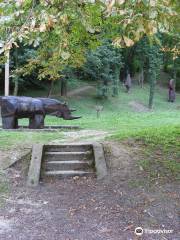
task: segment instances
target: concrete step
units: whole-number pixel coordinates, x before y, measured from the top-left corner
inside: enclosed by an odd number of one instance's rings
[[[92,146],[88,144],[82,144],[78,145],[74,144],[75,145],[70,144],[68,145],[45,145],[44,147],[44,151],[51,152],[81,152],[92,151]]]
[[[93,158],[92,152],[91,151],[83,152],[52,152],[46,151],[44,154],[44,161],[67,161],[72,160],[70,161],[75,160],[89,160]]]
[[[95,172],[93,171],[86,171],[72,170],[68,170],[66,171],[45,171],[44,175],[50,177],[55,177],[62,178],[67,177],[82,176],[95,176]]]
[[[61,170],[88,170],[93,167],[93,163],[92,159],[91,161],[84,161],[74,160],[71,160],[67,161],[51,161],[45,162],[44,170],[45,169],[47,171],[58,170],[56,171]]]

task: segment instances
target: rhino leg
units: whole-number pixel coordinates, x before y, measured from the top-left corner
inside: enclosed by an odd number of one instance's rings
[[[12,117],[2,117],[2,125],[3,129],[15,129],[16,127],[16,121],[14,116],[10,116]]]
[[[18,124],[18,120],[19,119],[15,118],[15,128],[18,129],[19,128]]]
[[[35,114],[34,117],[30,118],[29,121],[29,128],[32,129],[40,129],[44,128],[44,115],[42,114]]]

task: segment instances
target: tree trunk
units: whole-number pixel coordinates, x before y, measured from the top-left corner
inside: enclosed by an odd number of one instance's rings
[[[54,82],[55,81],[51,80],[51,83],[49,88],[47,97],[49,98],[51,96],[54,84]]]
[[[19,76],[16,76],[14,82],[14,88],[13,95],[16,96],[18,95],[19,84],[18,77]],[[17,70],[18,67],[18,51],[16,47],[15,52],[15,66]]]
[[[140,73],[139,76],[139,84],[141,87],[142,88],[143,88],[144,82],[144,69],[142,68]]]
[[[176,59],[173,59],[173,76],[175,87],[176,87],[177,71],[176,66]]]
[[[118,89],[118,85],[117,80],[114,80],[113,87],[113,97],[118,96],[119,92]]]
[[[14,83],[14,88],[13,95],[16,96],[18,95],[19,83],[17,78]]]
[[[120,72],[118,68],[113,71],[115,71],[115,75],[113,79],[113,94],[114,98],[116,96],[118,96],[119,92],[119,72]]]
[[[67,95],[67,80],[66,79],[62,79],[61,82],[61,96],[62,96],[66,97]]]
[[[6,58],[7,58],[5,65],[5,96],[9,96],[9,73],[10,69],[9,71],[9,65],[10,51],[8,50],[6,54]]]
[[[156,74],[151,74],[150,79],[150,87],[149,102],[149,109],[152,109],[153,107],[154,96],[155,90],[156,78]]]
[[[108,81],[106,78],[103,82],[102,94],[103,98],[108,98]]]
[[[144,69],[142,69],[142,75],[141,84],[141,88],[145,87],[144,86]]]
[[[156,66],[157,68],[156,63],[156,50],[154,46],[151,46],[149,53],[149,64],[148,68],[149,67],[148,71],[149,79],[150,88],[149,99],[149,109],[152,109],[153,107],[154,95],[155,91],[156,77],[157,76],[156,73]]]

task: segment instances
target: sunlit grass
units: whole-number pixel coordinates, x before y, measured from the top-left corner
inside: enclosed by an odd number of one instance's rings
[[[139,86],[134,86],[130,94],[125,93],[123,87],[122,87],[118,98],[111,97],[106,100],[100,100],[95,97],[95,91],[87,92],[75,97],[67,99],[70,106],[78,110],[72,114],[78,116],[82,116],[82,118],[74,121],[66,121],[55,117],[47,116],[45,123],[47,125],[76,125],[86,129],[93,129],[109,131],[122,137],[128,136],[141,130],[152,128],[159,128],[165,126],[172,126],[180,124],[180,95],[177,94],[176,101],[175,103],[171,103],[167,102],[167,93],[166,89],[158,88],[156,92],[154,104],[154,110],[140,113],[137,112],[129,106],[129,102],[135,101],[147,107],[149,87],[145,86],[142,90]],[[15,144],[24,144],[30,142],[47,142],[54,139],[63,138],[63,133],[59,132],[10,132],[0,131],[0,148],[9,147]],[[103,110],[100,114],[100,118],[97,118],[96,109],[97,104],[103,106]],[[22,119],[19,124],[28,124],[28,120]]]
[[[10,149],[16,147],[26,147],[36,143],[47,143],[52,140],[56,139],[61,138],[63,137],[63,133],[61,131],[55,132],[26,132],[0,131],[0,149],[7,150],[5,149]]]
[[[141,154],[139,154],[140,158],[138,162],[139,166],[144,170],[145,176],[149,178],[151,182],[158,179],[164,181],[180,180],[180,124],[176,125],[170,125],[148,128],[148,127],[138,131],[129,133],[129,135],[123,136],[120,131],[113,135],[111,138],[117,141],[123,141],[123,139],[133,139],[135,145],[139,147]]]

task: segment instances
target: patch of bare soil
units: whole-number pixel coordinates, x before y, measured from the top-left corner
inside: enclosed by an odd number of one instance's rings
[[[128,105],[131,106],[134,111],[139,112],[147,112],[150,110],[148,108],[141,103],[140,103],[136,101],[131,101],[131,103],[130,101]]]
[[[20,167],[16,166],[6,171],[11,183],[11,193],[4,206],[0,211],[0,240],[6,240],[76,240],[135,240],[139,239],[150,240],[179,240],[179,221],[178,217],[179,197],[178,195],[179,187],[177,183],[166,184],[162,185],[157,182],[153,185],[147,185],[142,173],[137,164],[138,158],[138,150],[136,145],[127,145],[114,142],[105,142],[104,146],[106,154],[107,165],[110,173],[107,179],[99,181],[95,178],[77,177],[69,179],[44,180],[37,189],[28,189],[25,184],[26,179],[23,175]],[[153,230],[172,230],[172,233],[163,234],[161,233],[144,233],[140,239],[133,233],[136,227]]]
[[[85,86],[77,89],[71,90],[73,91],[68,92],[68,96],[72,96],[87,92],[90,92],[95,90],[95,87],[93,86],[87,85],[89,86]]]
[[[2,170],[7,168],[19,160],[23,158],[27,155],[30,154],[31,150],[31,148],[25,148],[27,149],[21,148],[17,147],[19,148],[14,148],[10,150],[0,150],[0,169],[2,169]]]
[[[72,90],[68,92],[68,97],[73,96],[79,95],[80,93],[80,95],[85,93],[90,92],[95,90],[95,87],[93,86],[88,85],[86,86]],[[55,95],[50,96],[52,97],[56,97],[61,95],[57,94]]]
[[[64,142],[69,143],[82,142],[89,142],[98,141],[102,140],[109,135],[111,134],[105,131],[95,130],[81,130],[77,131],[71,131],[65,132],[64,131],[63,136],[64,134],[63,139],[58,139],[51,141],[52,144],[56,144]]]
[[[5,232],[6,233],[10,231],[11,229],[11,224],[12,224],[11,220],[5,219],[4,217],[0,217],[0,234],[4,233]]]

